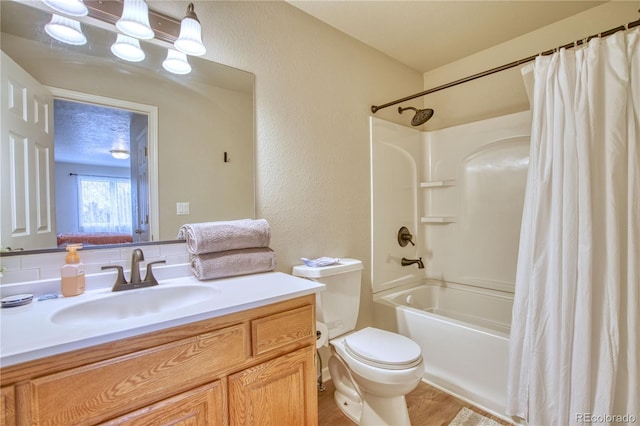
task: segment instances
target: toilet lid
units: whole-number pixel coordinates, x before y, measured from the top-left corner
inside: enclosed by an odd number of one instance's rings
[[[346,350],[354,357],[368,364],[382,368],[393,369],[398,369],[409,368],[420,363],[422,358],[420,346],[412,340],[404,336],[394,333],[370,327],[368,327],[359,331],[346,336],[344,340]]]

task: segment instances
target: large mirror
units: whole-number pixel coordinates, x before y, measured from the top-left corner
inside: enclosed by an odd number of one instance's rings
[[[117,58],[109,51],[117,35],[107,25],[81,24],[88,41],[84,46],[71,46],[52,39],[44,30],[52,15],[40,2],[0,1],[3,80],[7,80],[7,66],[13,62],[46,91],[22,102],[21,79],[16,86],[3,82],[2,91],[2,118],[2,162],[0,166],[2,212],[1,247],[26,250],[57,249],[79,237],[96,234],[89,244],[120,243],[111,237],[128,233],[132,242],[175,240],[180,226],[185,223],[255,217],[254,192],[254,74],[195,57],[188,57],[193,71],[187,75],[173,75],[162,68],[168,44],[156,41],[141,43],[147,57],[142,62],[132,63]],[[31,136],[6,124],[14,109],[33,115],[34,122],[53,136],[54,146],[50,151],[38,143],[39,133]],[[119,223],[107,229],[100,218],[106,216],[114,223],[116,201],[99,188],[117,188],[119,179],[129,182],[129,192],[122,196],[130,200],[129,210],[117,214],[132,217],[130,229]],[[102,203],[103,208],[92,216],[86,214],[87,208]],[[130,158],[115,160],[113,151],[125,151]],[[51,107],[44,107],[40,100],[51,95]],[[35,152],[22,150],[35,141]],[[149,164],[139,166],[143,156]]]

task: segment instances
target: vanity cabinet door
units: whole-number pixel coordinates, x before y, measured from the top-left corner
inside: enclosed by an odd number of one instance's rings
[[[309,346],[288,354],[257,365],[229,376],[229,416],[231,425],[284,426],[317,425],[317,396],[314,361],[315,347]]]
[[[15,417],[16,410],[15,403],[15,389],[12,385],[11,387],[2,388],[0,392],[0,426],[16,426]]]
[[[125,426],[172,425],[209,426],[228,425],[228,418],[226,406],[226,383],[223,379],[157,403],[102,424],[104,426]]]
[[[81,425],[92,425],[110,418],[127,413],[212,381],[222,372],[246,361],[250,355],[248,324],[240,324],[153,348],[36,379],[31,381],[31,416],[40,426]]]

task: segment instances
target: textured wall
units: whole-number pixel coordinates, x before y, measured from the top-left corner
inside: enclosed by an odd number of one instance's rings
[[[289,272],[300,256],[313,257],[324,255],[360,257],[365,262],[361,324],[370,322],[370,261],[369,108],[371,104],[379,104],[498,65],[637,18],[637,2],[611,2],[568,20],[441,68],[423,76],[343,34],[282,1],[195,1],[195,7],[204,28],[204,40],[208,49],[206,58],[252,72],[256,75],[256,187],[257,215],[270,221],[273,233],[272,246],[278,253],[280,271]],[[528,105],[518,69],[440,92],[415,101],[435,108],[436,116],[423,127],[430,130],[527,109]],[[177,18],[184,16],[188,1],[152,1],[148,2],[152,9]],[[398,115],[394,107],[377,112],[376,117],[406,124],[406,117]]]
[[[268,219],[272,228],[272,247],[278,254],[278,270],[289,273],[301,256],[313,258],[321,256],[354,257],[364,260],[363,285],[360,324],[370,321],[370,221],[369,124],[370,106],[422,90],[422,75],[351,38],[282,1],[230,2],[201,2],[194,2],[196,12],[203,25],[203,38],[207,48],[206,58],[256,73],[256,189],[257,217]],[[151,2],[149,7],[172,16],[183,16],[188,2]],[[375,115],[396,120],[402,119],[392,107]]]
[[[364,262],[360,325],[370,324],[370,250],[369,120],[370,107],[422,89],[422,75],[311,17],[283,1],[195,1],[195,9],[204,29],[203,39],[207,47],[205,58],[254,73],[256,77],[256,215],[268,220],[272,227],[272,248],[278,253],[278,270],[289,273],[300,257],[334,256],[360,258]],[[151,9],[178,18],[183,17],[189,1],[148,1]],[[12,270],[5,274],[5,281],[21,281],[21,263],[2,260]],[[375,114],[381,118],[407,122],[392,107]],[[41,255],[53,264],[60,263],[56,255]],[[173,132],[180,132],[182,126],[174,125]],[[183,103],[175,107],[188,110]]]
[[[638,10],[640,6],[639,1],[611,1],[537,30],[431,71],[424,74],[424,90],[428,89],[543,52],[610,29],[638,19]],[[519,65],[509,70],[501,72],[428,95],[422,98],[424,105],[435,109],[436,113],[425,127],[429,131],[530,109]]]

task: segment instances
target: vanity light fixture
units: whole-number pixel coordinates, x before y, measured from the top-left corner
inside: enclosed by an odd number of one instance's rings
[[[154,32],[149,23],[149,11],[145,0],[124,0],[122,16],[116,23],[116,28],[126,35],[140,39],[152,39],[154,36]]]
[[[82,0],[42,0],[44,4],[57,12],[64,14],[68,16],[80,17],[88,15],[88,9]]]
[[[168,53],[166,58],[163,62],[163,68],[172,73],[177,74],[187,74],[191,72],[191,67],[188,62],[186,54],[173,49],[168,49]]]
[[[80,23],[73,19],[61,16],[57,14],[53,14],[50,22],[45,25],[45,30],[48,35],[61,42],[72,45],[83,45],[88,41],[82,31]]]
[[[178,50],[186,54],[196,56],[200,56],[206,54],[206,49],[202,42],[201,34],[202,30],[200,21],[199,21],[195,12],[193,3],[189,3],[185,17],[181,20],[179,37],[174,43],[174,47]]]
[[[109,25],[114,25],[121,33],[111,47],[112,53],[121,59],[133,62],[143,61],[146,56],[139,43],[139,39],[150,39],[154,38],[172,45],[175,49],[170,48],[166,58],[163,63],[163,68],[175,74],[187,74],[192,71],[186,55],[201,56],[207,51],[202,42],[201,33],[202,26],[195,12],[193,3],[189,3],[185,17],[180,21],[149,9],[145,0],[92,1],[74,0],[42,0],[49,5],[60,4],[76,7],[80,6],[88,8],[88,16]],[[87,40],[80,27],[80,23],[59,15],[54,15],[51,22],[45,27],[47,33],[57,40],[70,44],[81,45],[85,44]],[[125,35],[134,39],[125,38]]]
[[[114,55],[124,60],[132,62],[139,62],[145,59],[145,54],[141,47],[138,39],[122,34],[118,34],[116,41],[111,47],[111,50]]]
[[[113,158],[118,159],[124,160],[129,159],[130,155],[129,151],[125,150],[115,149],[114,150],[110,150],[110,152]]]

